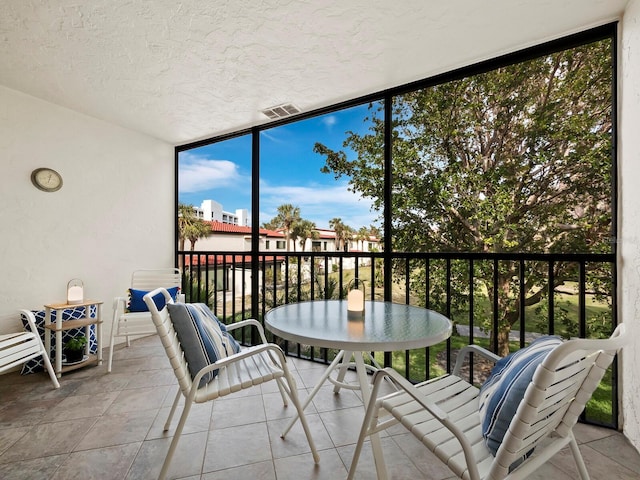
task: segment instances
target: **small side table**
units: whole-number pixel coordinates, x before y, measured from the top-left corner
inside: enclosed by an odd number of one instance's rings
[[[102,314],[101,309],[103,302],[94,300],[86,300],[79,304],[56,303],[44,305],[45,309],[45,349],[50,355],[51,349],[51,333],[55,332],[56,345],[55,360],[53,364],[57,377],[60,378],[63,372],[77,369],[92,363],[98,365],[102,364]],[[85,351],[86,360],[70,365],[62,365],[62,332],[68,330],[80,328],[84,327],[87,340],[90,339],[90,329],[91,325],[96,325],[96,333],[97,351],[95,355],[90,353],[90,342],[88,340]],[[84,307],[85,311],[84,317],[65,321],[62,320],[64,310],[69,309],[81,308]],[[90,310],[93,305],[96,309],[96,313],[95,317],[90,317]],[[51,311],[56,311],[56,321],[52,324],[51,317]]]

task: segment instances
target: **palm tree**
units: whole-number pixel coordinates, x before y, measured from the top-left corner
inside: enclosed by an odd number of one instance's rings
[[[278,229],[279,227],[278,223],[277,222],[277,217],[272,218],[269,222],[263,222],[260,228],[261,228],[274,231]]]
[[[203,220],[199,220],[190,227],[186,233],[187,237],[190,241],[190,251],[194,252],[196,242],[201,238],[208,236],[211,231],[211,225]]]
[[[178,219],[179,241],[179,250],[184,251],[185,240],[188,239],[187,232],[191,225],[193,225],[198,219],[195,213],[193,205],[188,204],[179,203],[178,208]]]
[[[364,242],[370,238],[370,234],[369,231],[370,230],[365,227],[361,227],[358,231],[356,236],[356,240],[360,242],[361,242],[361,251],[364,251]]]
[[[300,219],[292,228],[292,232],[299,241],[301,247],[303,252],[305,251],[305,245],[308,238],[315,239],[319,238],[319,234],[316,228],[315,223],[309,220],[305,219]],[[294,248],[295,250],[295,243]]]
[[[289,246],[289,240],[292,242],[293,246],[293,250],[295,253],[296,249],[296,242],[299,237],[299,231],[297,227],[299,222],[295,222],[290,226],[289,235],[287,242],[287,249]]]
[[[190,251],[194,251],[197,240],[206,236],[211,232],[211,226],[196,216],[193,205],[189,205],[180,203],[178,207],[179,251],[184,251],[185,240],[188,239],[190,242]]]
[[[345,224],[342,233],[342,237],[341,241],[343,246],[344,251],[348,251],[349,250],[350,242],[355,234],[356,232],[353,228]]]
[[[336,251],[340,251],[344,233],[345,226],[342,221],[342,219],[338,217],[335,217],[329,221],[330,228],[334,230],[335,234]]]
[[[382,235],[381,231],[378,227],[374,225],[370,225],[369,230],[370,235],[376,239],[376,240],[380,240]]]
[[[277,225],[284,230],[287,246],[287,250],[289,250],[289,243],[292,226],[301,219],[300,216],[300,211],[299,207],[296,207],[291,204],[283,204],[277,208],[277,215],[274,220]],[[295,251],[295,244],[294,249]]]

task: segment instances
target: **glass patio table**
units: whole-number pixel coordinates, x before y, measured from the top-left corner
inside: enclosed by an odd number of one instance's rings
[[[265,314],[265,326],[274,334],[284,339],[302,344],[340,350],[303,404],[304,410],[328,378],[335,385],[334,392],[338,393],[341,388],[357,389],[361,390],[365,410],[369,401],[371,390],[366,369],[373,370],[380,368],[369,353],[376,351],[393,351],[427,347],[445,340],[450,337],[452,330],[452,322],[440,313],[421,307],[380,301],[366,301],[364,315],[359,318],[347,312],[347,300],[315,300],[284,305],[274,308]],[[344,382],[346,371],[350,366],[355,366],[358,381],[358,385],[351,385]],[[290,421],[283,434],[285,436],[297,419],[297,415]],[[372,437],[373,448],[379,448],[379,442]],[[371,359],[373,366],[365,363],[365,358]],[[335,379],[330,376],[335,369],[338,373]]]

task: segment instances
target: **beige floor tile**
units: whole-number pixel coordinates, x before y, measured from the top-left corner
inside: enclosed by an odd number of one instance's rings
[[[75,419],[99,417],[104,414],[118,396],[120,392],[110,392],[97,395],[71,395],[62,400],[52,409],[48,412],[48,416],[51,422]]]
[[[30,427],[26,434],[13,444],[0,458],[0,463],[4,463],[72,452],[95,422],[96,418],[88,419],[84,418],[51,423],[44,423]]]
[[[284,438],[280,437],[292,418],[270,421],[267,423],[273,458],[281,458],[311,452],[306,436],[299,420],[296,421]],[[317,451],[333,448],[334,445],[318,414],[305,414],[313,440],[316,446]]]
[[[340,458],[335,449],[324,450],[319,452],[321,460],[319,464],[315,464],[310,453],[301,455],[286,457],[274,460],[277,480],[333,480],[346,478],[347,472]]]
[[[257,423],[266,421],[265,410],[262,395],[256,395],[237,398],[233,395],[214,401],[211,418],[211,429],[222,429],[235,426]]]
[[[610,458],[615,458],[616,462],[620,463],[637,474],[640,479],[640,456],[628,440],[621,435],[612,435],[590,442],[588,445],[600,453]]]
[[[112,480],[118,480],[124,478],[132,463],[140,447],[140,442],[75,452],[68,456],[52,478],[52,480],[85,480],[89,479]]]
[[[105,413],[109,415],[133,411],[157,409],[162,405],[165,398],[170,390],[170,386],[162,386],[158,387],[152,387],[138,388],[127,390],[122,390],[106,412]]]
[[[222,429],[214,429],[209,433],[203,470],[204,473],[266,461],[272,458],[269,438],[266,423],[262,422],[248,425],[244,425]]]
[[[583,444],[580,449],[589,473],[592,479],[615,480],[637,480],[639,477],[637,473],[630,469],[622,465],[616,460],[605,456],[587,445]],[[572,455],[569,449],[565,448],[552,458],[551,463],[559,468],[574,478],[578,478],[577,468]]]
[[[75,450],[85,450],[99,448],[144,441],[147,437],[152,424],[156,417],[156,411],[144,411],[140,412],[128,412],[116,415],[104,415],[99,418],[83,438]]]
[[[364,415],[364,410],[361,406],[343,409],[323,412],[319,413],[320,417],[332,440],[335,446],[338,447],[357,442],[358,436]]]
[[[70,454],[64,454],[60,455],[53,455],[4,464],[0,464],[0,478],[4,479],[19,480],[50,479],[55,475],[55,473],[69,455]]]
[[[28,430],[24,428],[18,427],[10,428],[0,429],[0,456],[5,452],[11,447],[21,438],[26,434]]]
[[[249,479],[262,480],[276,480],[275,469],[272,461],[266,461],[253,464],[213,472],[202,475],[201,480],[245,480]]]
[[[210,428],[211,414],[213,406],[213,402],[207,402],[205,403],[192,405],[185,424],[183,428],[183,434],[195,433],[196,432],[206,431]],[[168,418],[170,411],[170,407],[164,407],[159,410],[151,427],[147,435],[147,440],[159,438],[165,438],[172,435],[176,428],[183,410],[183,402],[181,402],[172,419],[168,432],[164,432],[164,426]]]
[[[399,446],[395,443],[391,437],[381,438],[381,443],[384,454],[384,459],[390,480],[413,479],[417,480],[424,478],[432,478],[419,470],[410,457],[405,454]],[[367,440],[363,446],[362,452],[357,465],[355,478],[362,480],[376,478],[376,468],[370,442]],[[351,467],[355,445],[348,445],[338,450],[347,469]],[[445,477],[433,477],[436,478],[447,478]]]

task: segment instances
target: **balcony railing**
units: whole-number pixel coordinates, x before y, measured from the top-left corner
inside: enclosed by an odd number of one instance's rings
[[[188,302],[206,302],[226,324],[246,318],[262,319],[268,310],[279,305],[307,300],[346,297],[348,285],[355,278],[365,282],[366,298],[418,305],[438,311],[454,321],[454,334],[446,343],[428,348],[401,352],[371,352],[380,365],[393,367],[415,383],[451,370],[457,352],[462,346],[472,343],[480,344],[497,352],[508,343],[510,351],[525,347],[536,335],[555,334],[565,338],[576,337],[587,338],[608,336],[615,328],[617,307],[615,291],[616,267],[614,254],[515,254],[431,253],[293,252],[280,253],[208,252],[179,252],[179,264],[184,272],[183,289]],[[582,421],[617,428],[618,406],[617,369],[615,362],[583,415]],[[337,352],[308,345],[295,344],[271,337],[290,355],[326,363],[330,362]],[[472,361],[467,370],[470,380],[480,384],[488,372],[488,366]],[[243,333],[239,340],[247,345],[257,340]]]

